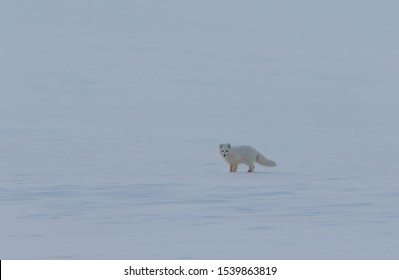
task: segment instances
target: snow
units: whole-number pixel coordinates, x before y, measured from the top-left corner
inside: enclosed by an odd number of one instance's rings
[[[0,5],[0,152],[0,259],[399,259],[399,206],[398,119],[399,21],[396,14],[399,4],[389,1],[247,1],[78,1],[60,2],[40,1],[3,1]],[[256,165],[254,174],[247,174],[245,165],[233,174],[218,153],[219,142],[235,145],[251,145],[279,165],[274,169]]]

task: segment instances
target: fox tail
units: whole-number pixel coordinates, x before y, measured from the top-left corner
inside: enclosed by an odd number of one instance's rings
[[[256,158],[256,162],[264,166],[271,167],[275,167],[276,165],[277,164],[273,161],[268,159],[261,154],[259,152]]]

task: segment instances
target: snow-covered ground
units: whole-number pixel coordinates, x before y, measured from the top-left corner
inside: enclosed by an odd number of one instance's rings
[[[399,259],[399,253],[399,51],[399,3],[392,1],[146,1],[18,1],[4,0],[0,5],[0,259]],[[229,142],[234,145],[250,144],[279,165],[274,169],[257,165],[253,174],[247,174],[244,165],[234,175],[217,152],[220,142]]]

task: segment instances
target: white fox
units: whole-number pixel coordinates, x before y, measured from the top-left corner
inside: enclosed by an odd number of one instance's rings
[[[239,146],[233,147],[229,144],[220,144],[220,147],[219,151],[221,155],[230,166],[230,172],[236,172],[238,165],[242,163],[246,164],[249,168],[248,172],[253,172],[255,167],[254,164],[255,161],[263,166],[272,167],[276,166],[275,162],[266,158],[254,148],[250,146]]]

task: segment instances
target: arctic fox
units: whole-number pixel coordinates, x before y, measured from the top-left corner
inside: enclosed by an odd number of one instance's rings
[[[229,144],[220,144],[220,147],[219,151],[221,155],[230,166],[230,172],[236,172],[238,165],[242,163],[246,164],[249,168],[248,172],[253,172],[255,167],[254,164],[255,161],[263,166],[272,167],[276,166],[275,162],[266,158],[254,148],[250,146],[239,146],[233,147]]]

